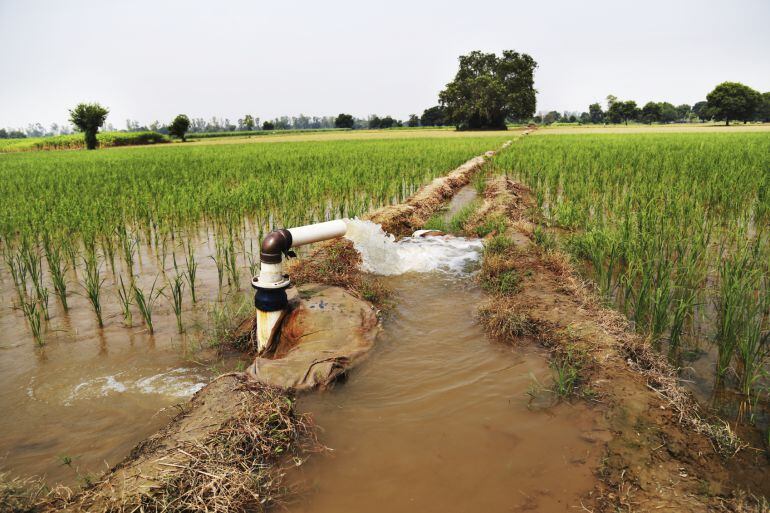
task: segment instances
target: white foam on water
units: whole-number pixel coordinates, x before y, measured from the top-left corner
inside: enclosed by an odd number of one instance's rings
[[[422,273],[438,271],[454,274],[466,273],[469,265],[479,261],[483,245],[480,240],[449,236],[409,237],[396,241],[394,236],[385,232],[379,224],[357,219],[348,219],[346,237],[354,243],[354,247],[360,252],[363,261],[362,266],[365,271],[386,276],[415,272]]]
[[[76,385],[63,403],[68,406],[75,400],[96,398],[125,393],[154,394],[183,398],[191,396],[205,386],[206,382],[202,381],[200,376],[196,375],[192,369],[178,368],[151,376],[133,380],[129,378],[120,378],[123,373],[97,377]]]

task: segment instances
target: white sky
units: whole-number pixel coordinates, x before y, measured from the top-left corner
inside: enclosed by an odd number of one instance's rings
[[[529,53],[537,62],[538,110],[587,110],[587,105],[610,94],[642,103],[651,100],[694,104],[722,80],[741,81],[760,91],[770,91],[770,0],[688,1],[567,0],[383,1],[153,0],[0,0],[0,126],[21,126],[31,122],[66,122],[68,109],[81,101],[98,101],[112,110],[107,122],[124,129],[126,117],[148,124],[155,119],[168,121],[178,113],[207,118],[216,115],[234,120],[249,112],[264,119],[282,115],[332,115],[345,111],[361,117],[374,113],[402,118],[437,103],[437,94],[456,72],[457,56],[475,49],[498,52],[506,48]]]

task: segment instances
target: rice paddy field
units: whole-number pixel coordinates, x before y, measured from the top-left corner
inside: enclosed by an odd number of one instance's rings
[[[441,224],[453,233],[483,203],[484,179],[500,173],[529,186],[533,201],[527,216],[537,224],[532,238],[540,247],[564,250],[606,303],[624,314],[649,346],[665,356],[702,404],[712,407],[732,425],[751,426],[770,442],[770,131],[760,128],[725,130],[709,127],[677,131],[642,128],[616,131],[542,130],[524,137],[515,132],[462,133],[448,130],[352,131],[199,140],[195,142],[86,151],[28,151],[0,154],[0,408],[15,414],[0,416],[0,466],[21,475],[44,475],[48,483],[85,484],[127,455],[130,448],[165,425],[177,406],[221,372],[245,369],[250,357],[220,348],[219,343],[253,307],[249,279],[258,272],[259,241],[270,229],[359,216],[381,206],[400,203],[422,186],[472,158],[517,140],[486,163],[487,170],[457,195]],[[441,430],[434,447],[411,465],[405,481],[418,482],[427,465],[436,466],[446,448],[463,448],[461,463],[479,453],[486,458],[532,448],[521,468],[501,460],[489,504],[510,504],[509,484],[524,475],[529,490],[550,505],[542,511],[568,511],[575,507],[556,492],[543,492],[540,474],[526,472],[548,450],[556,455],[539,469],[555,487],[565,482],[563,470],[581,476],[571,496],[580,497],[593,486],[601,439],[612,436],[589,405],[560,404],[548,413],[534,412],[525,397],[552,369],[543,353],[489,344],[472,315],[485,293],[471,278],[395,277],[401,309],[392,316],[384,359],[393,358],[403,340],[419,340],[430,325],[437,342],[452,341],[460,330],[465,338],[447,350],[467,370],[484,359],[483,371],[471,372],[460,385],[451,373],[437,380],[433,373],[447,360],[424,341],[404,390],[377,384],[396,382],[403,362],[395,359],[380,382],[373,359],[362,370],[364,388],[352,388],[353,404],[372,424],[347,431],[414,434],[427,410],[441,421],[409,441],[415,454],[425,447],[424,439]],[[337,392],[306,401],[319,407],[320,418],[337,418],[344,434],[349,397]],[[386,391],[403,395],[391,399],[393,428],[383,428],[377,405]],[[446,495],[440,478],[425,493],[452,506],[460,499]],[[349,468],[338,464],[340,490],[349,486]],[[473,416],[463,414],[457,396],[479,408]],[[410,415],[401,407],[415,394],[421,401]],[[467,483],[479,478],[485,461],[470,468]],[[422,310],[429,301],[437,302],[429,325]],[[361,463],[375,470],[380,459],[361,454]],[[484,451],[464,447],[463,442],[478,436]],[[339,508],[337,492],[328,494],[330,512]],[[520,444],[518,425],[527,425],[528,443]],[[493,392],[477,402],[479,382]],[[441,431],[462,417],[461,431]],[[401,453],[393,453],[394,465],[405,463]],[[420,386],[437,396],[428,402]],[[556,446],[573,455],[567,463]]]
[[[123,457],[132,445],[167,423],[168,416],[159,412],[190,396],[220,371],[243,369],[246,360],[211,354],[233,323],[254,308],[250,280],[257,272],[260,238],[269,229],[359,214],[378,206],[400,201],[424,183],[482,152],[499,147],[509,134],[419,139],[382,135],[379,139],[343,140],[335,138],[323,141],[289,141],[272,144],[182,144],[87,151],[24,152],[0,155],[0,391],[1,410],[18,412],[0,419],[3,467],[27,475],[46,475],[50,482],[73,484]]]
[[[526,139],[515,151],[506,152],[495,161],[499,170],[531,186],[540,217],[595,283],[606,301],[625,313],[639,333],[668,357],[705,402],[711,401],[729,415],[767,426],[768,379],[770,344],[770,136],[767,132],[703,133],[666,133],[534,136]]]

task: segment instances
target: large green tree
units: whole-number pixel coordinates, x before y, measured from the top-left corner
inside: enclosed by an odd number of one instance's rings
[[[746,121],[753,119],[760,104],[762,99],[760,93],[749,87],[743,84],[735,82],[723,82],[715,87],[715,89],[707,95],[708,106],[715,120],[724,120],[727,126],[731,120]]]
[[[80,103],[75,108],[70,110],[70,122],[75,126],[77,130],[84,133],[86,147],[89,151],[97,148],[97,139],[96,135],[100,127],[103,126],[109,112],[108,108],[104,107],[97,103]]]
[[[168,129],[170,135],[180,138],[184,143],[186,140],[186,134],[189,129],[190,125],[190,121],[188,117],[184,114],[177,115],[169,126]]]
[[[654,122],[659,122],[661,119],[661,105],[656,102],[649,102],[643,106],[641,112],[641,120],[646,123],[650,124]]]
[[[506,119],[528,119],[534,114],[536,106],[536,91],[534,87],[534,71],[538,64],[531,56],[506,49],[499,58],[493,53],[474,52],[459,57],[459,69],[455,77],[439,95],[439,100],[446,108],[448,120],[460,129],[506,129]]]

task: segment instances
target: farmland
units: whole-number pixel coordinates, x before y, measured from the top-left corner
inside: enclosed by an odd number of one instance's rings
[[[728,400],[729,410],[739,403],[743,414],[754,419],[756,403],[768,400],[767,366],[770,344],[767,333],[770,304],[770,232],[770,136],[766,133],[719,134],[705,131],[697,134],[569,135],[528,137],[520,151],[504,153],[496,162],[500,170],[532,187],[541,219],[583,267],[607,301],[615,305],[633,322],[635,329],[679,367],[689,367],[697,360],[702,372],[694,377],[705,397],[726,387],[738,392],[739,400]]]
[[[488,160],[446,212],[436,211],[428,224],[468,237],[468,252],[479,257],[477,236],[486,236],[485,258],[510,247],[515,213],[531,221],[534,250],[514,250],[513,263],[564,251],[603,302],[623,313],[646,346],[663,355],[706,406],[713,404],[729,425],[755,428],[767,437],[768,310],[770,306],[770,134],[762,128],[729,130],[706,126],[676,134],[667,127],[616,127],[612,133],[558,127],[522,136],[515,131],[478,133],[443,130],[341,131],[220,139],[99,151],[25,152],[0,155],[0,298],[0,343],[6,357],[0,363],[0,404],[21,413],[0,420],[0,437],[9,467],[26,474],[45,474],[50,483],[76,484],[125,457],[131,446],[166,425],[168,416],[158,414],[226,371],[243,371],[251,356],[220,344],[254,307],[247,280],[259,271],[259,241],[270,229],[345,217],[359,217],[379,207],[403,202],[421,186],[470,159],[513,139],[513,144]],[[509,503],[511,482],[531,493],[543,486],[558,486],[565,471],[574,473],[570,488],[541,500],[555,510],[596,487],[595,470],[606,453],[592,436],[610,436],[599,412],[614,412],[588,384],[582,393],[562,376],[581,381],[580,372],[531,344],[525,329],[515,325],[510,346],[484,333],[483,307],[494,290],[493,304],[508,304],[512,297],[543,294],[535,267],[496,282],[484,281],[485,263],[479,281],[432,273],[385,277],[396,292],[394,311],[383,314],[383,347],[366,368],[332,394],[307,395],[300,404],[330,430],[321,441],[343,449],[337,465],[320,458],[312,463],[309,479],[330,475],[317,499],[331,510],[339,508],[339,495],[356,478],[362,491],[380,472],[404,487],[414,480],[399,468],[406,443],[410,464],[421,473],[439,452],[456,467],[467,461],[469,483],[494,461],[495,478],[485,481],[484,494],[491,507]],[[465,230],[485,206],[501,207],[488,187],[503,175],[529,187],[527,207]],[[422,503],[453,504],[440,481],[420,483]],[[558,309],[558,320],[569,327],[582,323],[572,312]],[[755,486],[758,466],[747,466],[741,486]],[[419,419],[424,433],[417,442],[410,423],[398,422],[403,417]],[[453,443],[437,437],[426,453],[424,439],[440,429]],[[387,397],[388,416],[371,404],[371,397]],[[577,463],[566,466],[562,454],[549,450],[558,443]],[[346,460],[367,466],[368,471],[351,476]],[[472,403],[472,415],[444,416]],[[543,480],[529,476],[528,468],[549,473]],[[483,440],[483,448],[468,448],[466,439]],[[645,457],[651,448],[642,444],[633,453]],[[523,432],[528,444],[508,443]],[[548,408],[548,429],[537,411]],[[382,446],[380,429],[388,433],[390,444]],[[519,462],[512,475],[505,457]],[[544,393],[558,398],[544,408]],[[752,438],[760,454],[766,442]],[[352,423],[348,406],[359,407]]]

